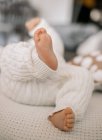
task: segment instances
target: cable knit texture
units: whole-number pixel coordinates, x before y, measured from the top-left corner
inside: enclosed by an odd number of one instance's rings
[[[5,47],[1,55],[0,64],[1,68],[0,81],[0,87],[3,93],[10,98],[20,103],[32,105],[56,105],[55,109],[50,114],[50,115],[67,107],[71,107],[73,110],[75,114],[76,118],[76,120],[80,120],[85,112],[87,108],[93,89],[93,80],[90,72],[87,70],[83,68],[72,66],[65,63],[63,56],[58,50],[61,50],[62,45],[56,46],[57,39],[58,37],[53,29],[48,26],[44,26],[48,23],[44,22],[43,25],[46,29],[54,39],[52,41],[55,53],[57,57],[59,65],[58,64],[58,69],[55,71],[51,69],[43,62],[39,58],[37,54],[36,50],[34,46],[34,43],[32,44],[28,42],[21,42],[17,44],[12,44]],[[36,31],[35,29],[34,32]]]

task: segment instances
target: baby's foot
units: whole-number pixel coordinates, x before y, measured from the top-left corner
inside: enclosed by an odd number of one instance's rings
[[[41,19],[37,17],[35,18],[34,18],[30,20],[25,23],[25,26],[28,31],[31,31],[35,26],[36,28],[36,24],[37,25],[40,23]]]
[[[52,40],[50,36],[46,31],[44,28],[41,28],[37,30],[34,35],[34,39],[36,48],[39,58],[51,68],[51,69],[56,70],[58,65],[58,62],[53,50],[52,45]]]
[[[63,131],[68,131],[72,130],[73,126],[74,128],[74,123],[75,119],[74,118],[74,114],[71,108],[67,108],[63,110],[54,114],[53,116],[49,117],[49,119],[52,123],[54,126]]]

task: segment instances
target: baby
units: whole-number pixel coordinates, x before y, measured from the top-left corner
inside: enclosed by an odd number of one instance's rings
[[[54,110],[49,114],[48,118],[54,126],[63,131],[71,131],[74,126],[75,121],[78,121],[82,119],[86,110],[92,94],[93,88],[93,80],[90,72],[83,68],[67,64],[64,59],[63,54],[63,44],[59,36],[51,26],[43,19],[38,18],[34,18],[26,23],[26,28],[28,29],[29,33],[33,37],[30,41],[13,44],[8,45],[2,50],[0,60],[0,67],[1,71],[0,76],[0,88],[4,94],[13,100],[20,103],[31,105],[55,106]]]

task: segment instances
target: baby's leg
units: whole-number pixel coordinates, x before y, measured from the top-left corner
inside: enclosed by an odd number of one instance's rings
[[[82,120],[83,117],[89,103],[92,93],[94,87],[93,80],[91,73],[86,70],[86,69],[79,67],[72,66],[68,65],[70,66],[66,67],[66,71],[67,69],[70,76],[69,79],[68,79],[60,90],[60,91],[57,95],[56,102],[56,106],[54,110],[51,114],[49,118],[53,125],[60,129],[61,130],[68,131],[72,129],[74,125],[74,121],[78,121]]]
[[[67,107],[67,108],[61,111],[54,113],[53,116],[50,116],[49,119],[52,123],[54,126],[63,131],[68,131],[72,130],[72,129],[74,126],[75,116],[73,110],[69,107]]]
[[[51,69],[56,70],[58,65],[57,59],[54,53],[52,46],[52,40],[50,36],[46,31],[46,30],[42,28],[40,29],[39,29],[35,32],[34,36],[35,46],[39,57],[45,64],[46,62],[46,66],[47,64]]]

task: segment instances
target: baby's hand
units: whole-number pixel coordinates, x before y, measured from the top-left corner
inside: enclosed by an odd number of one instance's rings
[[[25,23],[25,28],[29,31],[31,31],[34,27],[40,23],[41,19],[37,17],[38,18],[34,18],[30,20]]]

